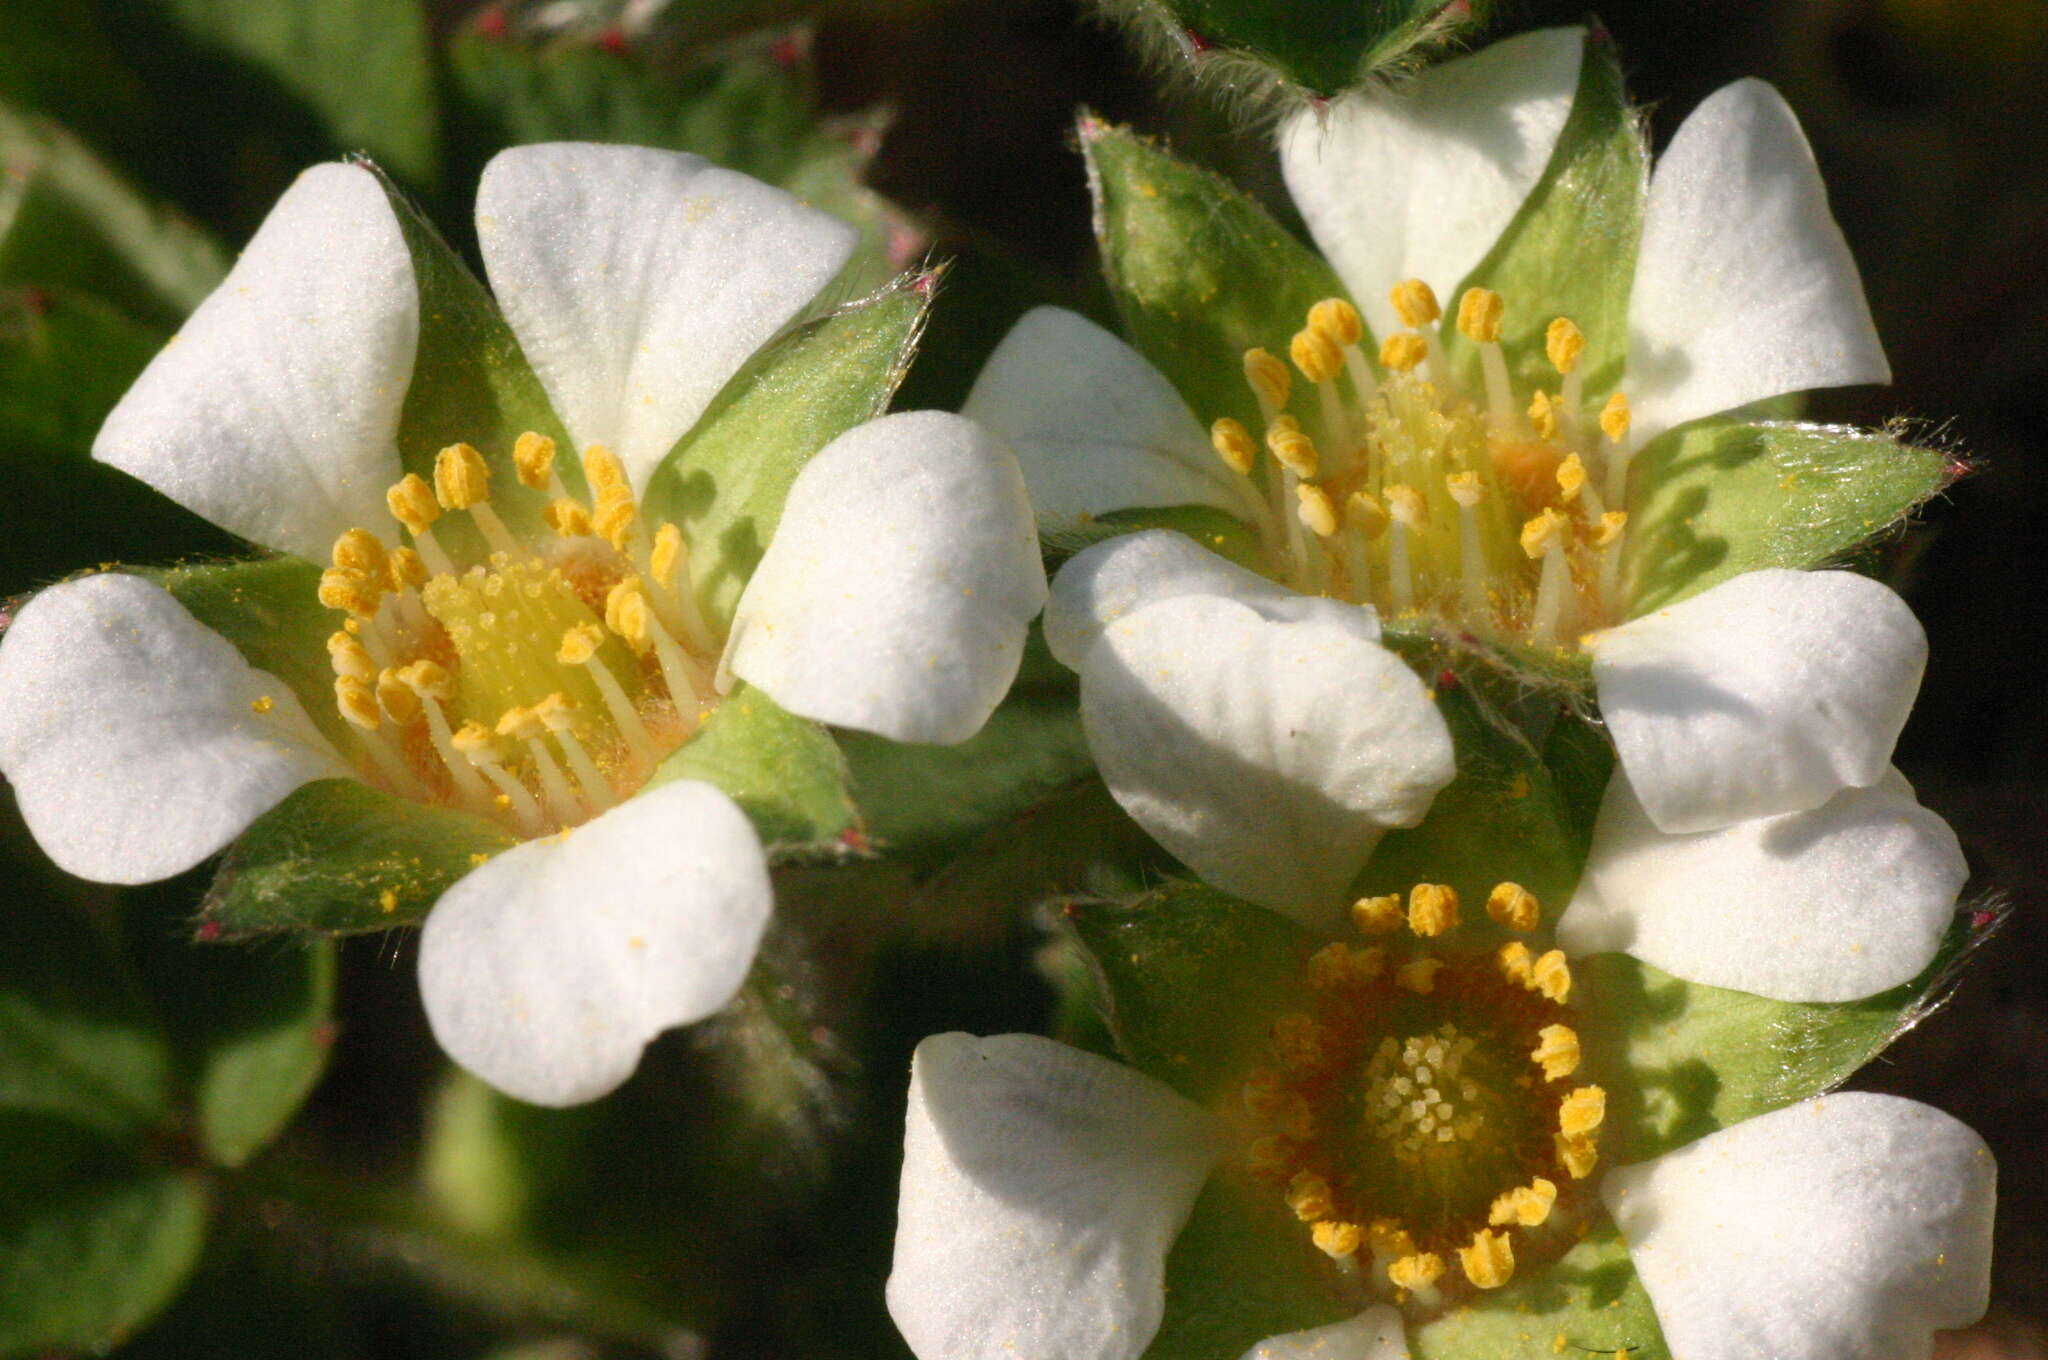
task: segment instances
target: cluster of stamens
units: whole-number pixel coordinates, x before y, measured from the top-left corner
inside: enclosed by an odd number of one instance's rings
[[[1411,278],[1391,290],[1403,326],[1368,357],[1362,320],[1350,302],[1333,298],[1315,304],[1288,348],[1293,368],[1262,347],[1246,351],[1243,366],[1265,424],[1262,440],[1232,417],[1217,419],[1210,430],[1216,453],[1234,473],[1264,483],[1260,527],[1267,554],[1281,576],[1298,589],[1403,613],[1421,608],[1483,630],[1519,634],[1547,646],[1601,625],[1615,614],[1627,513],[1623,510],[1632,445],[1628,401],[1617,391],[1590,423],[1583,408],[1585,334],[1567,317],[1553,319],[1546,333],[1546,355],[1559,380],[1556,392],[1538,389],[1526,405],[1516,400],[1499,340],[1504,307],[1501,295],[1479,287],[1465,292],[1454,324],[1479,352],[1484,400],[1470,400],[1453,378],[1440,342],[1441,308],[1429,285]],[[1315,393],[1312,409],[1292,414],[1296,370]]]
[[[1253,1177],[1278,1189],[1313,1241],[1346,1275],[1399,1304],[1433,1311],[1462,1289],[1496,1289],[1514,1277],[1518,1246],[1524,1258],[1562,1254],[1584,1217],[1582,1184],[1595,1170],[1606,1096],[1600,1086],[1573,1083],[1581,1052],[1569,1005],[1572,973],[1561,951],[1533,952],[1521,938],[1539,925],[1540,903],[1518,884],[1501,883],[1489,895],[1486,914],[1511,937],[1496,949],[1450,952],[1437,943],[1460,927],[1459,895],[1446,884],[1419,884],[1408,894],[1362,899],[1352,908],[1353,923],[1373,944],[1330,943],[1308,959],[1308,1008],[1277,1017],[1269,1034],[1269,1060],[1251,1069],[1242,1088],[1243,1110],[1253,1124],[1245,1162]]]
[[[555,441],[529,431],[512,450],[524,515],[547,528],[524,541],[493,506],[490,467],[472,445],[452,444],[437,455],[432,482],[410,473],[388,489],[387,505],[411,542],[391,545],[362,527],[341,534],[319,584],[319,601],[347,616],[328,642],[337,708],[359,737],[380,783],[405,796],[479,812],[529,837],[580,823],[630,795],[699,726],[715,701],[717,643],[695,600],[683,536],[673,523],[646,526],[620,462],[602,445],[587,448],[581,462],[590,500],[573,495],[556,467]]]

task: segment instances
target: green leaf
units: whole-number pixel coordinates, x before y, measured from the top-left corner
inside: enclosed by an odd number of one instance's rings
[[[0,596],[15,593],[89,564],[186,552],[227,552],[237,541],[131,477],[89,458],[91,443],[105,415],[162,342],[162,335],[131,321],[106,304],[87,296],[0,289],[0,463],[16,505],[33,506],[35,512],[13,515],[0,539]]]
[[[229,268],[229,257],[210,237],[172,212],[146,198],[65,129],[0,105],[0,160],[9,172],[0,182],[0,286],[24,285],[92,293],[153,326],[173,327],[216,286]]]
[[[230,55],[248,68],[243,83],[271,82],[300,99],[318,116],[332,146],[366,151],[407,179],[427,184],[437,175],[439,125],[425,12],[418,0],[269,0],[259,5],[240,0],[154,0],[155,7],[198,45]]]
[[[197,1262],[206,1230],[207,1194],[194,1174],[155,1164],[133,1148],[109,1142],[73,1125],[43,1116],[0,1111],[0,1155],[8,1169],[0,1181],[0,1281],[0,1356],[31,1355],[57,1350],[105,1352],[169,1300]]]
[[[1429,41],[1440,40],[1474,24],[1486,7],[1482,4],[1452,5],[1443,0],[1292,0],[1282,5],[1266,0],[1096,0],[1102,11],[1126,23],[1149,48],[1190,63],[1198,77],[1211,64],[1230,90],[1250,79],[1261,79],[1324,97],[1338,94]]]
[[[650,522],[676,521],[690,547],[690,572],[706,616],[723,633],[739,596],[774,532],[790,487],[808,460],[839,435],[883,412],[911,359],[938,274],[906,274],[880,293],[818,320],[760,354],[727,388],[651,479],[644,512]]]
[[[1189,1220],[1169,1252],[1166,1264],[1166,1308],[1159,1331],[1142,1360],[1212,1360],[1243,1355],[1272,1336],[1338,1322],[1360,1310],[1278,1193],[1222,1171],[1206,1183]]]
[[[251,825],[228,850],[202,908],[203,919],[229,938],[285,931],[345,934],[386,929],[421,921],[442,892],[478,864],[516,843],[513,837],[481,817],[396,797],[352,780],[330,779],[304,785]]]
[[[1130,906],[1093,902],[1072,903],[1066,918],[1095,961],[1109,1009],[1108,1021],[1125,1058],[1136,1068],[1164,1082],[1199,1104],[1210,1104],[1238,1082],[1267,1038],[1268,1020],[1306,995],[1305,969],[1308,955],[1322,942],[1288,919],[1196,883],[1172,883]]]
[[[1605,954],[1574,961],[1575,1002],[1582,1007],[1585,1070],[1598,1075],[1610,1094],[1601,1156],[1615,1164],[1633,1163],[1671,1150],[1719,1129],[1832,1089],[1846,1080],[1937,1004],[1969,949],[1984,933],[1959,920],[1933,963],[1916,979],[1890,991],[1852,1003],[1790,1003],[1683,981],[1625,955]]]
[[[1580,370],[1589,409],[1621,383],[1628,342],[1627,316],[1650,164],[1636,114],[1629,106],[1615,48],[1604,37],[1589,33],[1575,101],[1545,175],[1494,246],[1446,304],[1454,308],[1465,288],[1477,286],[1500,292],[1505,305],[1501,341],[1517,391],[1556,390],[1560,379],[1546,357],[1545,332],[1554,317],[1569,316],[1586,335]],[[1483,390],[1476,348],[1462,334],[1446,326],[1444,346],[1469,391]]]
[[[1133,508],[1107,512],[1081,525],[1040,534],[1048,556],[1069,556],[1111,538],[1152,528],[1166,528],[1180,532],[1248,570],[1261,571],[1266,563],[1257,530],[1229,513],[1209,506],[1186,505],[1182,506]]]
[[[1159,145],[1130,131],[1085,116],[1079,128],[1094,197],[1098,240],[1127,338],[1172,381],[1204,425],[1226,414],[1261,429],[1256,399],[1242,377],[1244,351],[1258,345],[1282,354],[1313,303],[1345,292],[1328,265],[1276,223],[1266,211],[1223,178],[1172,156]]]
[[[281,555],[255,560],[197,564],[141,573],[160,584],[198,620],[233,644],[249,664],[272,674],[292,690],[316,725],[346,755],[360,750],[355,731],[341,718],[334,702],[333,673],[325,642],[337,628],[341,617],[318,602],[319,567],[295,556]]]
[[[1891,434],[1841,427],[1717,418],[1686,426],[1654,441],[1634,459],[1624,569],[1632,617],[1669,605],[1743,572],[1769,567],[1803,568],[1833,562],[1874,536],[1896,526],[1946,485],[1954,471],[1941,452],[1910,445]]]
[[[830,734],[821,724],[787,713],[760,690],[740,684],[720,702],[702,729],[660,765],[646,787],[651,788],[679,779],[698,779],[720,788],[745,811],[770,853],[830,850],[859,826],[859,815],[848,790],[846,763]]]
[[[1611,1221],[1603,1216],[1585,1238],[1554,1265],[1522,1272],[1504,1288],[1481,1293],[1436,1321],[1410,1330],[1409,1343],[1414,1360],[1555,1360],[1555,1356],[1627,1352],[1638,1360],[1670,1360],[1653,1307],[1635,1272],[1626,1247]]]

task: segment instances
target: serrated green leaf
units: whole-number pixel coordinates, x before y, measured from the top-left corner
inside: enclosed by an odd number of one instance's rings
[[[246,66],[245,84],[266,78],[305,103],[320,120],[332,146],[365,151],[411,181],[429,184],[437,173],[439,124],[425,12],[418,0],[269,0],[259,5],[240,0],[152,0],[161,13],[199,45],[227,54]]]
[[[197,1262],[206,1230],[207,1194],[197,1175],[151,1162],[136,1151],[54,1118],[0,1112],[0,1156],[8,1170],[0,1180],[0,1328],[0,1356],[31,1355],[56,1350],[104,1352],[168,1301]]]
[[[231,642],[250,665],[271,673],[291,689],[321,732],[345,754],[360,750],[358,737],[337,711],[333,695],[333,674],[325,642],[338,626],[339,616],[318,601],[319,567],[295,556],[280,555],[256,560],[197,564],[141,573],[161,585],[199,621]]]
[[[648,789],[679,779],[701,780],[720,788],[746,813],[770,852],[828,850],[859,826],[859,813],[848,790],[846,761],[824,726],[781,709],[762,691],[742,684],[721,701],[701,730],[662,763],[648,783]]]
[[[1545,332],[1554,317],[1570,317],[1586,335],[1580,370],[1588,406],[1596,406],[1621,382],[1628,344],[1628,308],[1648,182],[1649,158],[1635,113],[1629,106],[1615,48],[1604,37],[1589,34],[1575,101],[1544,177],[1482,262],[1464,279],[1449,305],[1469,287],[1485,287],[1500,293],[1505,303],[1501,341],[1517,391],[1556,390],[1560,379],[1545,354]],[[1470,392],[1483,389],[1476,348],[1456,328],[1445,327],[1444,347]]]
[[[1623,572],[1632,617],[1668,605],[1743,572],[1769,567],[1805,568],[1837,560],[1870,538],[1896,526],[1945,485],[1951,475],[1948,460],[1936,450],[1914,447],[1889,434],[1839,427],[1718,418],[1689,425],[1655,440],[1634,459]]]
[[[147,199],[64,128],[0,105],[0,158],[9,172],[0,182],[0,286],[23,286],[91,293],[152,326],[173,327],[225,277],[230,257],[210,237],[171,211]]]
[[[344,934],[380,930],[421,921],[443,891],[483,861],[516,843],[508,833],[473,814],[417,803],[344,778],[307,783],[253,823],[229,849],[203,904],[202,916],[230,938],[287,931]]]
[[[1166,1306],[1159,1331],[1142,1360],[1234,1360],[1273,1336],[1341,1321],[1359,1311],[1358,1304],[1277,1193],[1224,1171],[1211,1176],[1166,1261]]]
[[[937,278],[932,274],[905,275],[880,293],[808,325],[760,355],[732,382],[651,479],[643,512],[650,521],[674,520],[690,546],[689,567],[701,606],[719,632],[728,626],[740,593],[772,537],[791,485],[808,460],[836,437],[884,411],[913,353]]]
[[[1655,1313],[1614,1224],[1603,1216],[1586,1237],[1560,1260],[1549,1266],[1521,1272],[1507,1286],[1480,1294],[1438,1320],[1409,1331],[1410,1352],[1418,1360],[1555,1360],[1555,1356],[1627,1352],[1638,1360],[1670,1360]]]
[[[1940,954],[1918,978],[1895,989],[1852,1003],[1790,1003],[1684,981],[1625,955],[1605,954],[1574,961],[1575,1001],[1583,1007],[1582,1043],[1588,1072],[1598,1072],[1609,1091],[1608,1121],[1603,1132],[1602,1156],[1626,1164],[1661,1154],[1719,1129],[1834,1088],[1871,1060],[1938,997],[1976,934],[1961,921],[1951,931]]]
[[[1266,211],[1223,178],[1176,158],[1146,137],[1084,117],[1080,133],[1094,197],[1097,232],[1106,271],[1129,341],[1172,381],[1204,425],[1226,414],[1261,429],[1256,401],[1242,377],[1243,353],[1255,345],[1282,352],[1314,303],[1345,292],[1327,263],[1279,226]]]
[[[1130,906],[1082,901],[1068,908],[1068,921],[1093,958],[1109,1005],[1109,1024],[1127,1061],[1200,1104],[1207,1104],[1241,1076],[1267,1038],[1267,1021],[1305,995],[1305,960],[1321,941],[1287,919],[1199,884],[1171,884]]]
[[[163,341],[161,336],[90,296],[0,291],[0,459],[16,505],[34,507],[34,512],[13,515],[0,539],[0,595],[11,594],[92,563],[184,553],[233,551],[237,541],[129,476],[90,459],[90,446],[105,415]]]
[[[1241,58],[1226,69],[1240,82],[1246,75],[1241,62],[1247,59],[1270,69],[1272,78],[1325,98],[1339,93],[1431,38],[1442,38],[1474,24],[1484,5],[1451,6],[1446,0],[1291,0],[1284,5],[1265,0],[1098,0],[1101,8],[1149,35],[1155,35],[1195,62],[1195,72],[1219,50]]]

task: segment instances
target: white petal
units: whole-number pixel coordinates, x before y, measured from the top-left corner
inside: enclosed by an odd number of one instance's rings
[[[485,169],[477,196],[477,229],[487,273],[506,318],[577,444],[603,444],[615,450],[638,488],[746,360],[811,301],[849,259],[858,236],[854,229],[780,190],[690,154],[616,145],[545,143],[501,151]]]
[[[1797,119],[1774,89],[1758,80],[1742,80],[1725,87],[1703,102],[1680,128],[1653,174],[1630,303],[1630,336],[1626,378],[1638,446],[1675,425],[1781,394],[1851,384],[1889,382],[1890,374],[1850,252],[1828,208],[1824,187]]]
[[[1380,617],[1370,606],[1360,607],[1321,597],[1305,596],[1235,564],[1177,531],[1158,529],[1119,536],[1086,549],[1069,560],[1054,579],[1043,627],[1050,651],[1064,664],[1078,670],[1090,647],[1109,624],[1136,609],[1183,595],[1217,596],[1243,604],[1266,619],[1278,621],[1318,620],[1353,633],[1363,641],[1376,643],[1381,635]]]
[[[1684,979],[1788,1001],[1849,1001],[1889,989],[1915,977],[1935,956],[1968,872],[1956,836],[1939,816],[1919,805],[1910,786],[1895,771],[1872,788],[1846,790],[1819,808],[1693,834],[1667,835],[1651,824],[1621,771],[1616,771],[1603,801],[1583,878],[1558,927],[1558,942],[1571,953],[1623,951]]]
[[[1248,1350],[1241,1360],[1409,1360],[1401,1316],[1393,1307],[1380,1305],[1338,1324],[1277,1336]]]
[[[1017,1034],[978,1038],[956,1032],[922,1041],[913,1062],[893,1270],[886,1289],[890,1313],[919,1360],[1136,1360],[1155,1335],[1162,1316],[1164,1259],[1216,1157],[1213,1137],[1203,1112],[1162,1084],[1131,1069],[1036,1036]]]
[[[401,474],[394,438],[411,375],[418,335],[418,302],[410,255],[385,190],[374,174],[361,166],[328,163],[305,171],[273,208],[225,280],[197,309],[119,402],[96,437],[93,456],[139,478],[200,515],[256,543],[324,562],[334,539],[350,527],[389,527],[383,493]]]
[[[1081,709],[1090,747],[1111,794],[1144,829],[1214,886],[1322,928],[1335,923],[1342,894],[1386,828],[1416,825],[1455,770],[1449,732],[1420,681],[1397,656],[1351,631],[1320,620],[1274,621],[1233,600],[1191,594],[1146,606],[1105,628],[1081,667]]]
[[[1383,337],[1401,326],[1389,300],[1389,289],[1406,278],[1422,278],[1454,309],[1453,289],[1486,255],[1547,168],[1574,101],[1586,38],[1582,28],[1545,29],[1491,45],[1475,55],[1446,62],[1394,90],[1372,89],[1344,97],[1320,113],[1308,108],[1288,119],[1279,142],[1288,189],[1316,241],[1350,291],[1375,334]]]
[[[1791,1106],[1711,1134],[1676,1152],[1610,1173],[1600,1193],[1622,1230],[1672,1355],[1697,1360],[1924,1360],[1932,1351],[1931,1331],[1962,1326],[1979,1319],[1987,1305],[1996,1172],[1990,1151],[1973,1131],[1938,1110],[1896,1096],[1839,1092]]]
[[[1178,392],[1149,362],[1119,338],[1074,312],[1041,306],[1027,313],[1010,331],[983,368],[961,412],[1002,438],[1018,457],[1042,530],[1069,529],[1096,516],[1121,509],[1202,504],[1247,517],[1257,514],[1249,480],[1231,473],[1214,453],[1210,439]]]
[[[1848,572],[1769,569],[1736,576],[1696,596],[1595,635],[1590,647],[1598,700],[1623,765],[1654,822],[1668,832],[1692,831],[1818,806],[1844,787],[1866,787],[1883,777],[1919,685],[1928,651],[1923,631],[1904,601],[1883,585]]]
[[[132,884],[161,879],[190,868],[221,848],[306,781],[353,775],[281,680],[249,666],[230,643],[202,625],[163,589],[138,577],[107,572],[51,587],[28,601],[0,641],[0,772],[12,784],[24,818],[41,848],[65,871],[101,882]]]
[[[749,822],[729,798],[709,784],[680,780],[641,794],[568,833],[516,846],[468,874],[444,894],[429,915],[420,944],[421,993],[434,1034],[451,1057],[492,1085],[522,1100],[555,1107],[580,1103],[607,1094],[633,1073],[645,1045],[663,1031],[710,1016],[729,1001],[745,979],[769,917],[773,896],[761,847]]]
[[[837,438],[808,464],[791,489],[779,526],[738,606],[730,653],[731,669],[795,713],[903,741],[954,744],[978,732],[1015,677],[1030,619],[1043,607],[1047,590],[1028,498],[1014,458],[976,424],[950,413],[927,411],[882,416]]]

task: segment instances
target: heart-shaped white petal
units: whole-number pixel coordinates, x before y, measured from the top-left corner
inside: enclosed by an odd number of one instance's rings
[[[93,456],[146,482],[205,518],[258,544],[324,562],[335,538],[351,527],[390,527],[383,493],[401,474],[394,441],[414,362],[418,333],[418,301],[410,254],[382,183],[364,166],[328,163],[305,171],[273,208],[228,275],[124,395],[95,438]]]
[[[1249,481],[1224,468],[1186,401],[1150,363],[1120,339],[1075,312],[1039,306],[1020,319],[984,365],[961,412],[1001,437],[1018,458],[1042,530],[1069,529],[1108,512],[1131,508],[1202,504],[1248,518],[1257,515]]]
[[[1672,1355],[1703,1360],[1925,1360],[1932,1353],[1932,1331],[1973,1323],[1987,1305],[1996,1173],[1990,1151],[1974,1132],[1938,1110],[1902,1098],[1868,1093],[1839,1093],[1814,1099],[1717,1131],[1669,1155],[1609,1173],[1600,1193],[1623,1233]]]
[[[956,744],[979,731],[1016,676],[1029,623],[1045,604],[1046,586],[1029,501],[1014,458],[973,421],[928,410],[881,417],[844,434],[813,458],[791,488],[778,528],[738,605],[729,658],[731,670],[795,713],[909,742]]]
[[[1144,607],[1107,626],[1088,652],[1080,671],[1082,716],[1090,747],[1112,796],[1141,826],[1212,885],[1321,928],[1337,922],[1343,893],[1385,830],[1418,823],[1455,769],[1450,734],[1421,682],[1399,658],[1354,631],[1319,619],[1275,621],[1232,599],[1186,594]]]
[[[423,928],[419,962],[421,992],[434,1034],[451,1057],[499,1090],[539,1105],[567,1106],[604,1096],[631,1075],[646,1044],[663,1031],[710,1016],[730,1000],[746,977],[771,911],[772,892],[760,843],[742,811],[709,784],[680,780],[645,792],[566,833],[514,847],[468,874],[440,898]]]
[[[1968,870],[1956,838],[1941,817],[1919,805],[1906,781],[1894,772],[1871,788],[1845,790],[1817,809],[1676,836],[1659,831],[1644,812],[1623,772],[1616,771],[1603,801],[1583,877],[1557,928],[1558,943],[1571,953],[1623,951],[1684,979],[1790,1001],[1851,1001],[1911,980],[1934,959]]]
[[[1204,1112],[1160,1083],[1133,1070],[1037,1036],[945,1034],[921,1042],[913,1062],[893,1269],[886,1289],[890,1314],[920,1360],[1136,1360],[1154,1337],[1162,1317],[1164,1259],[1218,1153]]]
[[[26,603],[0,642],[0,771],[12,785],[24,818],[41,848],[66,871],[95,881],[130,884],[154,881],[188,869],[221,848],[300,785],[319,778],[354,777],[283,681],[250,666],[228,641],[201,624],[163,589],[136,576],[106,572],[50,587]]]
[[[618,454],[635,486],[644,492],[649,475],[751,355],[803,309],[846,264],[858,239],[853,228],[768,185],[690,154],[641,147],[548,142],[501,151],[486,167],[478,191],[476,222],[486,270],[499,304],[558,413],[579,445],[603,444]]]
[[[1274,1337],[1248,1350],[1240,1360],[1409,1360],[1402,1319],[1395,1309],[1381,1304],[1340,1323]]]
[[[1901,598],[1877,582],[1846,572],[1769,569],[1739,575],[1689,599],[1596,634],[1589,644],[1600,707],[1637,795],[1659,828],[1671,832],[1704,830],[1745,819],[1811,809],[1846,787],[1866,787],[1883,777],[1918,688],[1928,651],[1923,630]]]
[[[1635,442],[1639,445],[1680,424],[1786,393],[1891,379],[1852,257],[1828,206],[1823,183],[1797,119],[1773,87],[1742,79],[1710,95],[1681,126],[1652,176],[1630,302],[1626,390],[1633,407]]]
[[[1586,36],[1578,27],[1537,31],[1494,44],[1474,55],[1443,63],[1407,83],[1350,94],[1323,109],[1306,108],[1284,123],[1279,143],[1286,183],[1316,242],[1352,294],[1374,334],[1384,337],[1401,326],[1388,292],[1403,280],[1419,277],[1454,307],[1453,289],[1483,259],[1545,173],[1575,99]]]

